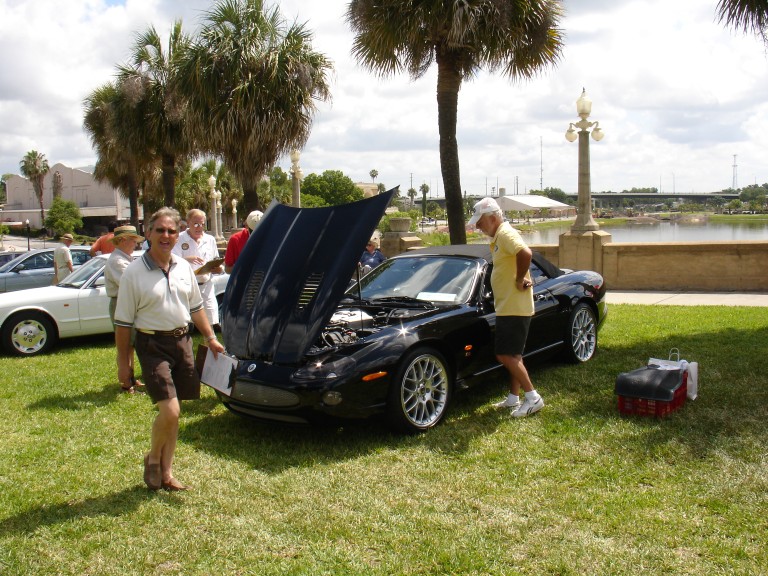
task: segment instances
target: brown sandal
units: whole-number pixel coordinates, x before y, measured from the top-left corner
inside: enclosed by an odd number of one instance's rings
[[[162,481],[162,488],[168,491],[186,491],[191,488],[182,484],[177,479],[172,477],[167,481]]]
[[[150,490],[159,490],[163,484],[161,480],[161,468],[159,463],[154,464],[150,464],[148,460],[148,453],[144,458],[144,482]]]
[[[135,393],[135,390],[133,385],[129,385],[127,386],[123,384],[121,384],[121,391],[125,393],[131,394]]]

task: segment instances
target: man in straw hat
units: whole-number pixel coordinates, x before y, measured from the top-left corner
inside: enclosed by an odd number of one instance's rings
[[[138,234],[135,227],[131,225],[127,225],[114,228],[111,242],[115,247],[107,260],[104,273],[106,293],[109,298],[109,310],[110,318],[114,328],[114,316],[119,289],[120,280],[124,271],[133,260],[133,254],[139,243],[143,242],[144,238]],[[145,386],[135,378],[133,367],[133,349],[131,345],[130,358],[130,379],[119,383],[123,392],[132,393]],[[135,333],[131,336],[131,344],[134,343]]]
[[[509,393],[507,398],[497,403],[496,407],[510,409],[513,417],[523,417],[536,413],[544,407],[544,402],[533,386],[522,358],[534,309],[532,282],[529,270],[532,254],[519,233],[504,219],[502,210],[493,198],[487,197],[476,203],[468,226],[474,226],[491,239],[490,244],[493,266],[491,277],[496,316],[495,346],[497,359],[503,364],[510,374]],[[520,388],[525,391],[524,402],[520,402]]]
[[[64,280],[68,275],[72,273],[74,269],[71,254],[69,247],[73,242],[74,238],[72,234],[66,233],[61,236],[62,246],[57,247],[54,251],[54,279],[53,284],[55,285]]]

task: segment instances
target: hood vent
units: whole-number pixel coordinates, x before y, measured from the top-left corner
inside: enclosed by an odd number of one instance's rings
[[[297,301],[297,310],[302,311],[308,306],[316,294],[321,284],[324,275],[320,272],[317,272],[310,275],[305,282]]]
[[[256,271],[251,275],[244,296],[245,306],[248,311],[252,310],[257,297],[261,289],[265,275],[263,271]]]

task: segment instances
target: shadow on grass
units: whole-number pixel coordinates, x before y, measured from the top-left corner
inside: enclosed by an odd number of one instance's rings
[[[69,501],[51,505],[44,504],[6,518],[0,522],[0,536],[15,534],[30,534],[42,527],[60,524],[83,518],[107,517],[118,517],[136,510],[149,499],[155,498],[163,492],[152,492],[142,484],[118,492],[74,501]],[[170,505],[182,505],[182,500],[169,497],[166,503]]]
[[[620,445],[637,459],[653,458],[655,450],[671,443],[683,444],[694,456],[705,457],[722,450],[742,453],[740,443],[754,441],[764,444],[768,441],[768,430],[764,425],[768,410],[765,394],[768,370],[768,327],[737,328],[709,322],[678,333],[668,326],[631,338],[623,333],[612,335],[589,363],[576,365],[564,363],[555,358],[530,359],[526,361],[534,383],[547,400],[549,408],[541,413],[540,433],[556,442],[558,434],[611,427],[611,450]],[[493,409],[490,405],[506,393],[506,376],[502,370],[457,394],[447,418],[439,426],[421,435],[401,436],[391,433],[379,417],[363,422],[331,423],[301,427],[251,421],[217,409],[182,429],[181,439],[209,452],[238,460],[267,473],[276,473],[288,468],[354,458],[381,450],[419,448],[447,454],[459,454],[468,451],[476,438],[495,433],[499,426],[509,421],[509,411]],[[687,360],[699,362],[700,398],[662,419],[619,415],[614,387],[617,374],[643,366],[650,357],[666,357],[671,348],[679,348]]]
[[[29,410],[50,410],[54,411],[60,409],[73,411],[90,409],[107,405],[115,401],[120,395],[124,394],[116,383],[105,386],[100,391],[90,391],[75,395],[61,394],[52,395],[32,403],[27,406]],[[137,393],[136,396],[144,396],[144,393]]]
[[[219,401],[214,397],[205,398],[201,405],[192,410],[182,409],[189,413],[206,414],[201,418],[184,425],[180,431],[179,439],[200,449],[226,458],[238,460],[255,469],[272,474],[296,467],[309,466],[357,458],[362,455],[389,449],[426,448],[431,451],[446,453],[462,453],[468,450],[475,437],[493,433],[501,422],[509,418],[508,411],[487,410],[488,399],[499,397],[502,383],[497,382],[492,385],[481,383],[456,395],[447,418],[436,427],[421,434],[409,435],[395,433],[389,430],[383,416],[375,416],[365,420],[322,420],[309,425],[296,425],[262,422],[242,417],[225,410],[214,410]]]

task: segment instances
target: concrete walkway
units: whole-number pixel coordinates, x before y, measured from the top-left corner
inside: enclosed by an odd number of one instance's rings
[[[667,292],[645,291],[614,291],[608,290],[607,297],[608,304],[672,305],[679,306],[700,306],[704,305],[725,306],[741,306],[768,307],[768,293],[734,293],[714,292],[710,293],[696,292]]]

